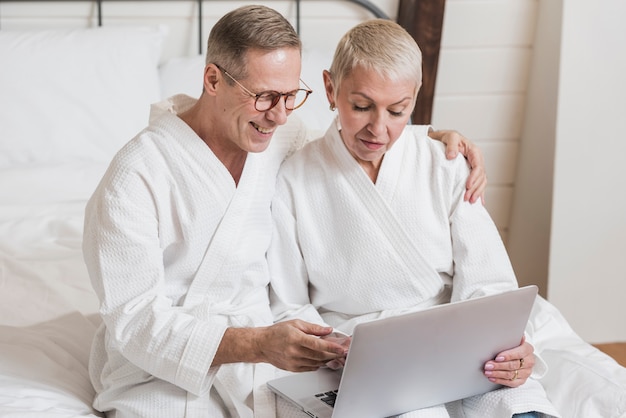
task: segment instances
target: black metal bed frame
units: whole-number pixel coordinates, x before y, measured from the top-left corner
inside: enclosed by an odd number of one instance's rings
[[[389,19],[388,15],[374,4],[368,0],[346,0],[362,7],[378,18],[382,18]],[[204,1],[209,1],[207,0],[193,0],[196,2],[198,9],[198,18],[197,22],[198,26],[198,46],[199,52],[201,55],[204,42],[203,27],[203,12],[202,10]],[[95,2],[97,7],[97,20],[98,26],[102,26],[103,22],[103,15],[102,6],[105,1],[125,1],[123,0],[68,0],[70,1]],[[301,0],[294,0],[296,4],[296,31],[300,34],[300,20],[301,16],[300,11]],[[69,1],[67,0],[0,0],[0,3],[17,2],[50,2]],[[156,0],[140,0],[143,1],[158,1]]]

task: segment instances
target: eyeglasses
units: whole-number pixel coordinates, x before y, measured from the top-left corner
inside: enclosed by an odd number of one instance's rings
[[[255,99],[254,105],[256,110],[260,112],[268,111],[277,105],[281,98],[284,98],[284,101],[286,110],[294,110],[302,106],[313,91],[309,87],[304,81],[300,80],[307,89],[299,89],[285,93],[280,93],[276,91],[265,91],[256,94],[250,91],[237,80],[227,71],[216,64],[215,64],[220,70],[232,80],[248,94]]]

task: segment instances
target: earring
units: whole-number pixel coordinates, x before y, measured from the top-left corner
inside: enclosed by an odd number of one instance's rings
[[[329,108],[331,111],[335,111],[336,108],[334,104],[332,102],[329,106]]]

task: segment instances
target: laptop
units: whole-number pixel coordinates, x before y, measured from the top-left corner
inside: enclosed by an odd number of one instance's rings
[[[483,374],[484,363],[502,351],[518,346],[523,335],[537,292],[537,286],[532,285],[493,295],[440,305],[420,311],[363,323],[355,327],[345,365],[340,371],[323,368],[313,372],[294,373],[269,381],[268,386],[272,391],[293,403],[313,418],[381,418],[461,399],[493,390],[501,386],[489,381]]]

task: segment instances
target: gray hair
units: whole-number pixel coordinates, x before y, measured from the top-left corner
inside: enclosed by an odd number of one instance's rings
[[[265,51],[271,51],[284,48],[295,48],[301,51],[302,45],[300,40],[292,25],[278,12],[270,8],[259,5],[248,5],[236,9],[228,13],[218,20],[211,30],[207,43],[206,64],[212,63],[220,65],[236,78],[243,78],[247,76],[246,54],[251,48]]]
[[[340,40],[336,49],[330,69],[331,77],[335,93],[339,90],[341,83],[352,71],[356,67],[374,71],[383,77],[390,80],[415,80],[417,89],[421,86],[422,76],[422,56],[419,47],[411,35],[397,23],[384,19],[372,19],[363,22],[350,29]]]

